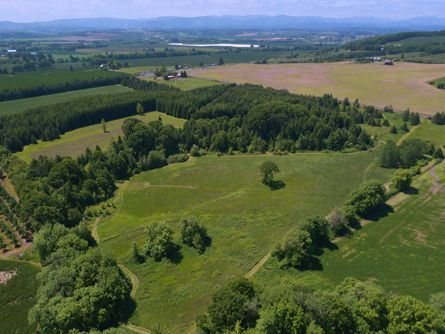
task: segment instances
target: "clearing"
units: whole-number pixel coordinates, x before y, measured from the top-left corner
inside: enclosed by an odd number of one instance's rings
[[[258,283],[270,285],[275,281],[282,280],[304,284],[314,288],[332,288],[347,277],[354,277],[360,280],[372,280],[383,286],[388,291],[411,295],[428,302],[430,295],[444,290],[443,279],[445,268],[443,261],[445,254],[445,231],[443,227],[445,214],[445,190],[441,185],[445,180],[445,163],[441,163],[415,180],[414,187],[419,191],[406,196],[403,202],[396,205],[393,212],[386,212],[380,220],[367,224],[357,231],[349,238],[340,239],[337,245],[340,249],[334,250],[326,250],[320,259],[320,271],[301,271],[280,269],[276,260],[272,259],[259,271],[255,278]]]
[[[139,283],[135,296],[138,307],[130,323],[152,329],[158,324],[174,333],[184,333],[194,321],[196,316],[205,311],[212,294],[231,279],[256,270],[255,266],[291,228],[297,225],[310,215],[326,215],[366,179],[378,179],[386,181],[392,172],[376,167],[377,151],[350,154],[340,153],[305,153],[282,156],[262,155],[206,156],[137,175],[123,186],[116,197],[117,213],[97,224],[97,232],[100,237],[100,247],[112,252],[121,263],[137,276]],[[175,239],[179,244],[178,221],[181,217],[195,215],[207,228],[212,241],[211,247],[201,256],[193,249],[183,246],[172,260],[159,263],[149,260],[142,264],[136,264],[131,258],[131,243],[135,241],[141,249],[146,239],[144,230],[147,225],[155,221],[167,221],[175,230]],[[265,160],[274,160],[282,171],[276,178],[284,182],[285,188],[273,191],[261,184],[258,167]],[[332,177],[334,170],[336,177]]]
[[[97,145],[103,148],[109,145],[113,138],[115,139],[122,134],[121,126],[126,119],[131,118],[136,118],[146,123],[158,120],[160,116],[165,124],[170,124],[176,127],[182,127],[186,120],[177,118],[158,112],[149,112],[143,116],[135,115],[112,121],[107,122],[107,133],[103,132],[102,124],[98,124],[77,129],[66,133],[58,139],[51,141],[40,141],[36,144],[26,146],[22,152],[17,153],[18,157],[28,162],[35,158],[42,156],[54,157],[58,155],[75,157],[85,152],[86,148],[94,149]]]
[[[301,64],[276,64],[266,65],[248,64],[230,65],[190,71],[192,77],[200,77],[224,82],[247,83],[255,83],[279,89],[286,89],[292,92],[301,94],[320,95],[329,93],[339,98],[359,99],[362,103],[382,107],[392,104],[397,111],[408,108],[419,113],[431,115],[444,109],[445,103],[445,91],[436,88],[427,82],[445,75],[445,65],[405,63],[398,63],[393,66],[386,66],[379,64],[357,64],[356,63],[343,63]]]
[[[108,86],[86,89],[78,90],[67,92],[41,96],[0,102],[0,114],[9,114],[21,112],[28,109],[38,107],[45,106],[58,103],[67,102],[73,99],[83,97],[89,96],[104,95],[128,92],[132,89],[119,85],[111,85],[113,86]]]

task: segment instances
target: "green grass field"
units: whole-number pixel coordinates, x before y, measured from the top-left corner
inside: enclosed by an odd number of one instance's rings
[[[439,111],[443,111],[445,107],[445,92],[429,84],[430,81],[445,75],[445,65],[440,65],[405,63],[398,63],[393,66],[385,66],[381,64],[325,63],[321,64],[272,64],[268,65],[242,64],[195,70],[189,72],[191,76],[226,82],[243,83],[253,83],[280,89],[286,89],[294,93],[314,95],[320,96],[329,93],[341,99],[347,97],[351,100],[358,99],[365,104],[381,107],[392,105],[396,110],[403,110],[407,108],[425,115],[432,115]]]
[[[0,90],[10,90],[22,88],[32,88],[44,84],[49,86],[52,85],[65,83],[69,81],[80,80],[87,80],[95,78],[107,78],[121,76],[122,74],[118,72],[113,72],[97,70],[85,70],[72,72],[65,70],[52,70],[48,71],[41,71],[21,73],[13,76],[9,75],[0,75]]]
[[[412,195],[396,207],[394,212],[376,222],[372,222],[356,232],[352,237],[343,239],[337,243],[338,250],[327,250],[321,258],[322,271],[312,271],[300,272],[296,270],[286,270],[280,269],[275,259],[270,260],[259,272],[256,277],[256,281],[261,285],[270,285],[276,280],[286,280],[307,285],[314,288],[331,288],[347,277],[354,277],[361,280],[371,280],[383,286],[387,291],[411,295],[428,302],[430,295],[445,290],[442,278],[445,270],[443,259],[445,255],[445,231],[443,227],[445,212],[445,190],[443,186],[445,179],[445,164],[443,163],[433,172],[427,173],[418,179],[414,184],[420,193]]]
[[[30,161],[34,158],[38,158],[40,155],[45,156],[54,157],[58,155],[65,156],[77,156],[83,153],[88,148],[95,148],[97,145],[103,148],[108,146],[113,138],[115,139],[122,134],[121,127],[124,121],[129,118],[136,118],[145,122],[156,121],[160,116],[166,124],[170,124],[176,127],[183,127],[185,120],[172,117],[162,113],[156,112],[151,112],[141,116],[132,116],[125,118],[107,122],[107,133],[103,132],[102,124],[98,124],[78,129],[68,132],[57,139],[53,141],[41,141],[36,144],[26,146],[22,152],[18,152],[17,156],[25,161]]]
[[[385,180],[389,177],[390,171],[377,168],[377,152],[349,153],[311,153],[282,156],[264,155],[207,156],[135,176],[121,187],[115,199],[118,209],[115,215],[99,223],[98,230],[100,246],[111,252],[138,277],[139,281],[136,295],[137,309],[130,322],[151,329],[158,324],[174,333],[184,333],[193,322],[196,316],[205,311],[212,293],[233,278],[245,274],[282,239],[289,230],[311,215],[326,215],[346,198],[349,193],[367,179],[378,179]],[[145,240],[144,227],[155,221],[168,221],[176,231],[175,239],[179,239],[177,222],[181,217],[193,215],[205,224],[212,239],[212,246],[201,256],[187,246],[181,248],[182,260],[177,263],[166,262],[156,263],[150,260],[143,264],[135,264],[130,257],[131,242],[136,242],[141,248]],[[266,160],[274,160],[282,171],[276,177],[286,184],[281,190],[272,191],[261,183],[257,167]]]
[[[113,94],[126,92],[132,89],[119,85],[115,85],[113,86],[108,86],[72,91],[68,92],[21,99],[0,102],[0,114],[9,114],[21,112],[28,109],[58,103],[66,102],[76,98],[88,96]]]
[[[0,272],[9,271],[13,270],[17,272],[17,276],[8,281],[6,285],[0,285],[0,332],[6,334],[28,334],[35,333],[35,328],[29,327],[27,319],[29,309],[34,305],[37,286],[36,276],[39,271],[38,267],[28,263],[16,261],[0,260]]]
[[[445,77],[441,77],[443,78],[434,79],[436,80],[431,81],[431,85],[432,84],[437,87],[439,88],[439,85],[445,85]]]
[[[169,80],[168,81],[161,79],[155,80],[151,78],[149,79],[144,79],[144,80],[156,82],[162,84],[170,85],[170,86],[178,88],[182,90],[190,90],[194,89],[207,87],[212,86],[219,85],[220,83],[216,81],[204,79],[202,78],[197,78],[189,77],[189,78]]]
[[[445,126],[441,126],[433,124],[430,120],[425,119],[419,127],[414,131],[410,137],[413,138],[423,139],[424,140],[429,141],[439,146],[445,146]]]

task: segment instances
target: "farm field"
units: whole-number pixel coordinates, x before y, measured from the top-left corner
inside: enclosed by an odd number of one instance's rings
[[[274,259],[268,262],[258,273],[256,277],[258,283],[270,285],[276,280],[285,280],[307,285],[314,288],[331,288],[347,277],[354,277],[361,280],[371,280],[381,285],[388,291],[411,295],[427,302],[431,294],[443,291],[444,255],[445,235],[443,227],[443,219],[445,212],[445,189],[443,185],[445,178],[445,163],[441,163],[438,167],[423,175],[415,181],[414,185],[420,193],[409,196],[407,200],[395,207],[395,211],[378,221],[370,223],[355,233],[352,237],[343,239],[337,243],[339,250],[327,251],[321,258],[321,264],[322,270],[301,272],[294,270],[281,270]]]
[[[279,89],[286,89],[295,93],[315,95],[321,95],[329,93],[339,98],[359,99],[363,103],[383,107],[390,104],[397,110],[409,108],[413,111],[428,115],[443,111],[445,103],[445,91],[439,90],[427,82],[445,76],[445,65],[440,65],[405,63],[398,63],[394,66],[385,66],[378,64],[330,63],[324,64],[283,64],[269,65],[243,64],[193,70],[189,73],[195,77],[199,77],[226,82],[245,83],[254,83]]]
[[[28,324],[27,319],[29,309],[34,305],[37,286],[36,276],[39,271],[38,267],[32,264],[16,261],[4,260],[0,259],[0,274],[5,272],[16,271],[17,275],[11,279],[5,284],[0,284],[0,332],[7,334],[28,334],[35,333],[35,328],[31,328]]]
[[[0,102],[0,114],[8,114],[21,112],[28,109],[38,107],[59,103],[66,102],[76,98],[98,95],[105,95],[126,92],[132,89],[119,85],[114,85],[112,86],[108,86],[86,89],[54,94],[28,98]]]
[[[150,329],[158,324],[174,333],[184,333],[200,313],[204,312],[213,292],[224,285],[231,279],[245,274],[282,239],[289,230],[311,215],[326,215],[364,181],[370,179],[387,180],[392,172],[377,167],[377,151],[355,153],[315,153],[293,154],[284,156],[262,155],[206,156],[141,174],[124,183],[118,192],[114,201],[118,209],[111,217],[100,222],[97,227],[100,246],[110,252],[139,278],[136,294],[137,309],[130,322]],[[131,243],[136,242],[141,249],[146,239],[144,231],[147,225],[156,221],[166,221],[176,230],[175,241],[179,246],[178,220],[185,216],[195,216],[205,225],[212,240],[211,247],[200,257],[194,249],[183,246],[172,262],[166,261],[159,263],[149,260],[143,264],[136,264],[131,258]],[[284,181],[285,188],[273,191],[261,183],[257,167],[266,160],[275,160],[281,171],[275,179]]]
[[[34,158],[37,158],[41,155],[50,157],[54,157],[58,155],[65,156],[77,156],[83,153],[88,147],[92,149],[98,145],[103,148],[110,144],[112,139],[122,135],[121,127],[124,121],[129,118],[136,118],[146,122],[154,121],[161,117],[163,121],[176,127],[183,127],[185,120],[173,117],[157,112],[150,112],[141,117],[136,115],[108,122],[107,123],[107,133],[103,132],[102,124],[98,124],[78,129],[68,132],[56,140],[47,142],[41,141],[39,143],[26,146],[22,152],[17,153],[18,157],[26,161],[30,161]]]
[[[112,78],[122,76],[120,72],[115,72],[96,70],[74,71],[74,72],[59,70],[53,70],[49,71],[42,71],[21,73],[13,76],[9,75],[0,75],[0,90],[4,90],[25,89],[39,86],[43,83],[48,86],[53,85],[62,84],[70,81],[81,80],[87,80],[97,78]]]

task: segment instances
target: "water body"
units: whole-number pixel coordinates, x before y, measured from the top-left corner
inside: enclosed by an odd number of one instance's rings
[[[226,44],[222,43],[216,44],[194,44],[174,43],[169,43],[169,45],[174,46],[178,46],[197,47],[224,47],[243,48],[259,48],[260,46],[261,45],[245,44]]]

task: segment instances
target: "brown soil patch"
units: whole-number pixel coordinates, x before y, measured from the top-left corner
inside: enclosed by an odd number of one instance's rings
[[[8,281],[17,276],[17,271],[15,270],[11,270],[13,271],[1,271],[0,274],[0,285],[6,285]]]

